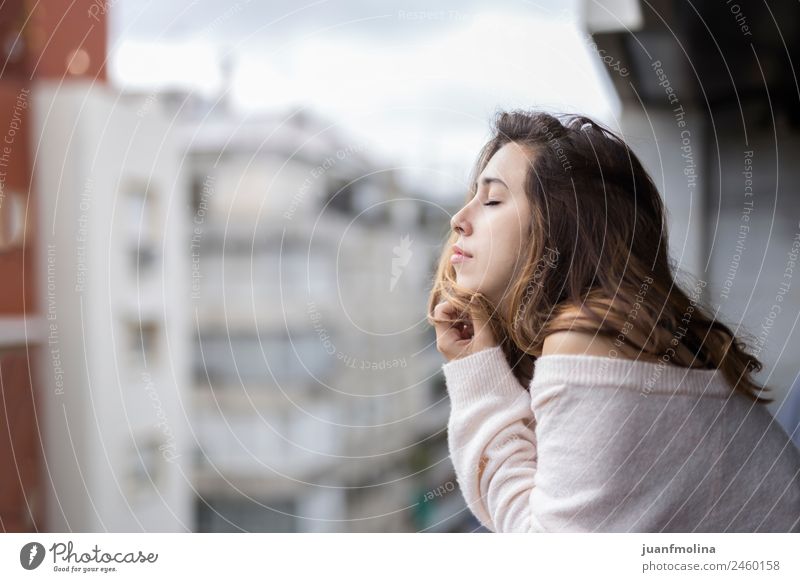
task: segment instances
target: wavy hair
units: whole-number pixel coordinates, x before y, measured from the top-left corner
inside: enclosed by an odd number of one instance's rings
[[[507,143],[519,144],[533,155],[526,177],[525,192],[532,210],[528,244],[520,251],[521,268],[499,306],[483,294],[459,286],[450,257],[459,233],[452,232],[439,260],[428,302],[428,322],[435,324],[434,306],[446,299],[462,314],[487,319],[518,381],[528,388],[546,337],[554,332],[571,330],[584,331],[614,340],[608,357],[616,357],[619,351],[636,350],[668,365],[705,369],[719,369],[730,386],[762,404],[774,401],[758,394],[769,389],[756,384],[751,375],[763,369],[760,360],[746,351],[748,346],[699,301],[706,282],[690,280],[688,293],[677,284],[668,256],[668,234],[664,205],[654,182],[631,149],[617,134],[584,115],[555,116],[544,112],[517,110],[497,113],[491,139],[482,147],[472,172],[467,202],[476,195],[476,180],[494,154]]]

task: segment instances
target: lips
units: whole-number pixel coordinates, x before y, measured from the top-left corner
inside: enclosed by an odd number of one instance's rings
[[[462,248],[457,245],[453,245],[452,248],[454,254],[460,255],[471,259],[472,255],[464,251]]]

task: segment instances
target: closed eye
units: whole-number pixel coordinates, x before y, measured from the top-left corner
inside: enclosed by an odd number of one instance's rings
[[[490,201],[486,203],[485,202],[484,206],[490,206],[498,204],[500,204],[500,202],[498,201]]]

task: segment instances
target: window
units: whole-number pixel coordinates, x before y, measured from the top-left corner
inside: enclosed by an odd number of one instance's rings
[[[330,189],[328,195],[328,208],[346,214],[351,214],[353,210],[353,187],[348,181],[335,179],[330,182]]]
[[[125,483],[128,496],[135,497],[152,491],[154,487],[158,487],[162,472],[163,458],[159,450],[159,439],[155,434],[138,435],[125,458],[128,464],[125,476]]]
[[[151,365],[156,359],[159,349],[159,339],[160,327],[158,323],[151,321],[131,321],[126,323],[125,322],[126,344],[125,344],[130,360],[139,363]]]
[[[125,241],[132,271],[140,274],[152,270],[156,263],[158,256],[158,217],[156,200],[152,190],[144,181],[132,181],[125,189],[122,199],[122,214],[125,220],[124,231]]]

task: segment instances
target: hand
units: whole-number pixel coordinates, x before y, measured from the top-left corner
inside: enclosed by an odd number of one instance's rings
[[[434,323],[437,336],[437,348],[445,357],[448,361],[465,357],[487,348],[499,345],[492,332],[488,320],[480,319],[471,319],[469,314],[458,314],[448,301],[444,301],[435,306],[433,314],[435,318],[446,320],[441,323]]]

